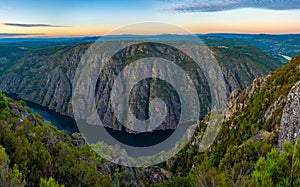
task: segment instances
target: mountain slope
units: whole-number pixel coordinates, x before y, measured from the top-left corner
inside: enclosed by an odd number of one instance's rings
[[[15,101],[3,95],[0,90],[0,186],[52,186],[59,187],[58,183],[67,186],[84,186],[88,187],[93,186],[144,186],[154,182],[161,182],[167,180],[171,180],[173,176],[170,172],[156,166],[151,166],[140,168],[132,168],[120,166],[113,163],[108,162],[95,153],[85,142],[85,141],[79,133],[70,134],[65,131],[60,131],[54,126],[40,117],[38,114],[32,114],[29,108],[26,108],[24,101]]]
[[[90,44],[77,44],[79,45],[55,46],[35,50],[25,56],[12,66],[6,69],[0,76],[1,80],[0,85],[0,89],[7,93],[13,93],[17,94],[22,98],[36,103],[49,108],[66,115],[72,116],[71,95],[73,78],[80,59]],[[227,88],[227,92],[228,96],[233,89],[238,88],[242,89],[249,85],[254,78],[260,77],[276,69],[281,66],[280,62],[269,56],[260,50],[246,43],[236,39],[227,39],[211,37],[204,40],[212,51],[218,61],[223,72]],[[150,56],[157,54],[164,54],[161,48],[151,46],[136,46],[131,49],[132,52],[136,52],[136,56],[140,55],[138,52],[139,47],[142,47],[150,52]],[[121,56],[136,58],[128,51],[125,51]],[[116,129],[120,129],[119,124],[108,126]],[[180,54],[175,58],[182,59]],[[171,50],[169,53],[178,54]]]
[[[199,153],[199,148],[201,144],[202,133],[208,124],[205,120],[200,123],[198,132],[192,142],[179,154],[175,158],[168,161],[166,168],[170,169],[174,174],[186,176],[192,180],[196,186],[200,185],[209,186],[219,185],[224,186],[266,186],[270,184],[277,185],[291,185],[298,186],[299,158],[300,146],[294,146],[288,143],[283,145],[283,142],[288,141],[296,142],[297,137],[299,137],[299,114],[295,105],[290,105],[293,100],[297,102],[299,93],[300,69],[300,55],[298,55],[281,68],[267,76],[255,79],[253,83],[243,91],[239,90],[235,90],[231,95],[227,107],[226,116],[226,120],[223,124],[213,144],[203,153]],[[287,125],[285,121],[290,121],[291,118],[295,120]],[[264,178],[270,182],[269,184],[264,182]],[[286,160],[280,163],[279,158]],[[278,165],[275,170],[273,163]],[[288,112],[283,116],[283,111]],[[280,147],[282,154],[279,154]],[[288,135],[293,134],[292,138]],[[293,94],[289,94],[290,90]]]
[[[227,119],[223,124],[216,139],[209,149],[202,153],[198,152],[203,131],[208,124],[205,120],[201,122],[195,136],[188,146],[173,158],[158,166],[171,170],[174,175],[171,180],[170,173],[156,166],[137,169],[122,167],[107,163],[92,152],[85,144],[79,134],[71,136],[65,132],[59,131],[36,115],[32,115],[29,109],[24,108],[25,103],[21,101],[16,102],[0,93],[0,159],[9,166],[0,164],[1,173],[9,173],[5,176],[6,184],[14,184],[22,186],[25,182],[28,186],[37,186],[40,182],[49,183],[55,179],[58,183],[70,186],[76,185],[87,186],[125,185],[182,186],[254,186],[299,185],[300,157],[300,145],[285,143],[280,154],[277,143],[285,141],[286,137],[278,136],[282,132],[292,133],[295,126],[282,130],[282,115],[284,111],[296,118],[298,114],[289,113],[288,101],[299,99],[297,94],[288,93],[299,93],[300,69],[300,54],[281,68],[267,76],[256,79],[253,83],[243,91],[237,90],[232,93],[227,108]],[[295,141],[295,138],[287,140]],[[10,183],[14,177],[14,183]],[[156,181],[161,183],[152,183]]]
[[[101,174],[97,169],[104,161],[93,153],[90,148],[80,142],[81,140],[76,138],[75,134],[71,136],[65,132],[59,131],[48,122],[43,121],[41,117],[35,114],[31,114],[29,108],[24,108],[26,102],[22,101],[15,102],[11,99],[6,97],[0,92],[0,149],[5,148],[5,152],[10,162],[8,168],[15,168],[19,173],[18,177],[20,185],[24,183],[28,186],[38,186],[41,179],[53,177],[59,183],[68,186],[76,185],[91,186],[98,186],[104,182],[106,176]],[[0,181],[2,186],[3,181]]]

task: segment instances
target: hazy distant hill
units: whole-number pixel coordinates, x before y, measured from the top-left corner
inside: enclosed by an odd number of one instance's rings
[[[224,38],[233,38],[242,40],[247,42],[257,47],[262,50],[270,52],[275,54],[279,54],[289,56],[291,57],[296,55],[300,53],[300,34],[284,34],[280,35],[260,34],[229,34],[217,33],[215,34],[211,34],[199,35],[200,38],[207,36],[221,37]]]

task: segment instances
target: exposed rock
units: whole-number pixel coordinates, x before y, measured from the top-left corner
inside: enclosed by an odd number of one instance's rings
[[[245,90],[242,91],[239,89],[234,90],[229,97],[226,108],[225,117],[226,120],[229,120],[231,116],[240,109],[241,109],[247,106],[246,98],[247,100],[247,98],[251,99],[253,96],[253,94],[257,92],[267,84],[267,82],[271,75],[266,75],[268,76],[258,78],[254,80],[252,84],[248,86]],[[280,103],[276,104],[276,106],[282,103],[280,99]],[[271,111],[270,111],[268,112],[273,112]]]
[[[8,102],[9,108],[10,108],[10,112],[11,112],[13,116],[17,116],[19,117],[21,122],[22,122],[27,119],[27,120],[32,121],[35,126],[37,122],[33,116],[27,112],[25,108],[21,106],[19,106],[19,104],[15,102]]]
[[[144,167],[141,172],[145,177],[147,182],[148,180],[150,183],[157,182],[161,183],[162,182],[166,180],[171,180],[172,178],[172,173],[168,171],[163,169],[156,166],[147,166],[149,167]]]
[[[140,169],[138,168],[134,168],[118,165],[111,162],[107,162],[107,163],[102,164],[99,169],[102,174],[109,174],[112,176],[111,180],[119,180],[122,185],[122,181],[126,183],[130,181],[131,185],[132,186],[136,186],[140,187],[142,186],[146,186],[146,184],[150,184],[155,182],[159,182],[160,183],[167,180],[172,180],[173,175],[172,174],[172,173],[156,166],[147,166]],[[120,176],[115,176],[114,173],[119,173],[120,173]]]
[[[74,146],[78,147],[82,147],[82,146],[86,145],[86,141],[85,140],[82,136],[81,134],[76,132],[77,133],[73,133],[71,136],[72,138],[71,142]]]
[[[296,138],[300,138],[300,86],[300,82],[299,82],[294,85],[290,91],[289,95],[288,93],[286,104],[283,113],[280,125],[280,132],[278,144],[279,148],[281,149],[284,142],[287,141],[295,142]]]
[[[269,140],[273,137],[275,136],[273,132],[268,132],[264,130],[260,130],[255,136],[251,137],[248,141],[256,141],[265,140]]]
[[[286,100],[286,97],[282,95],[274,102],[274,104],[267,109],[264,115],[264,122],[265,122],[270,119],[277,108],[283,108]]]
[[[247,93],[247,97],[250,98],[254,95],[253,94],[259,90],[266,85],[268,78],[272,75],[267,75],[267,76],[254,79],[253,83],[247,88],[245,92]]]
[[[239,103],[239,101],[242,95],[241,94],[241,90],[239,89],[237,89],[233,91],[229,97],[226,108],[225,117],[226,121],[227,120],[236,112],[238,108],[242,107],[242,103]]]
[[[84,45],[80,47],[69,46],[65,47],[56,47],[54,53],[49,55],[48,49],[43,49],[30,53],[26,58],[22,59],[14,66],[11,67],[12,70],[7,72],[1,76],[0,89],[7,93],[15,93],[23,99],[45,106],[62,114],[70,116],[73,116],[72,108],[70,100],[72,91],[72,83],[77,66],[83,54],[89,45]]]
[[[114,178],[114,173],[116,172],[121,173],[121,176],[118,176],[120,181],[131,181],[134,187],[135,186],[145,186],[145,182],[149,184],[149,183],[158,182],[162,182],[166,180],[171,180],[172,178],[172,173],[159,167],[155,166],[147,166],[142,168],[142,169],[130,167],[131,163],[125,150],[121,149],[120,145],[115,145],[113,148],[111,155],[113,162],[109,162],[102,164],[100,168],[98,169],[100,170],[102,174],[111,174],[112,176],[112,180],[116,180]],[[126,165],[128,166],[123,166]]]
[[[81,58],[90,44],[81,44],[73,46],[56,46],[52,48],[33,51],[17,62],[13,66],[6,70],[4,74],[0,74],[1,81],[0,87],[4,92],[17,94],[22,98],[47,107],[59,113],[73,117],[73,111],[71,103],[72,85],[76,70]],[[269,72],[276,69],[280,64],[272,59],[267,55],[254,47],[243,44],[247,48],[241,49],[210,47],[221,67],[227,87],[227,97],[232,90],[238,88],[243,89],[251,83],[254,78],[260,77]],[[144,44],[131,47],[116,55],[112,63],[120,63],[125,57],[134,59],[136,54],[144,53],[145,57],[158,56],[166,59],[170,57],[172,61],[185,62],[189,63],[189,59],[181,53],[161,46],[145,45]],[[97,90],[95,100],[98,107],[98,113],[101,117],[104,126],[119,130],[124,129],[114,116],[112,110],[106,107],[110,104],[110,93],[105,86],[105,89]],[[148,85],[150,81],[142,81],[141,86],[133,89],[141,94],[132,94],[131,101],[135,106],[136,116],[142,120],[147,119],[149,111],[145,110],[145,104],[138,102],[139,98],[152,97],[149,93],[149,89],[154,90]],[[155,130],[176,129],[176,123],[179,119],[180,109],[177,99],[174,95],[167,95],[163,97],[169,98],[169,116],[164,123]],[[197,83],[196,88],[202,91],[201,99],[202,105],[209,96],[209,89],[203,84],[204,76],[198,69],[192,68],[196,75]],[[99,86],[112,84],[115,76],[121,69],[124,64],[114,69],[109,68],[101,75],[103,79],[100,78]],[[229,118],[239,106],[233,101],[225,117]],[[201,107],[201,114],[205,114],[210,110],[209,107]],[[168,75],[172,70],[169,69],[162,73]],[[161,87],[166,85],[157,85],[157,90],[161,90]],[[136,132],[126,128],[128,132],[134,133]],[[259,57],[260,63],[263,59],[263,65],[257,62]],[[160,94],[163,96],[163,93],[155,92],[153,94]],[[253,87],[251,93],[257,88]],[[135,76],[133,73],[128,76]],[[259,81],[259,85],[264,84]]]
[[[111,153],[111,157],[113,162],[119,164],[119,165],[123,165],[132,166],[131,161],[130,162],[129,157],[125,149],[121,149],[120,145],[118,144],[116,144],[113,148]]]

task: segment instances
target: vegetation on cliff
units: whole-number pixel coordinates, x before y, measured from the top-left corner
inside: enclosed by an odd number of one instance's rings
[[[87,146],[73,146],[76,140],[64,131],[59,131],[48,122],[43,121],[37,114],[30,114],[24,107],[24,102],[16,102],[0,93],[0,155],[1,163],[0,167],[1,183],[8,184],[4,186],[22,186],[25,184],[31,186],[35,186],[49,182],[56,180],[58,184],[63,184],[67,186],[96,186],[108,184],[108,176],[102,174],[97,169],[99,165],[104,161]]]
[[[292,185],[297,186],[299,181],[299,155],[300,147],[291,143],[285,143],[282,155],[279,153],[278,142],[281,118],[285,104],[285,99],[293,85],[297,83],[300,79],[300,55],[295,57],[283,67],[267,76],[255,80],[253,84],[243,91],[239,91],[229,102],[234,102],[236,107],[231,108],[231,112],[227,119],[223,124],[216,139],[209,149],[203,153],[199,153],[198,148],[201,136],[202,129],[207,125],[202,121],[198,133],[188,147],[164,166],[169,169],[176,175],[190,178],[194,185],[207,186],[256,186]]]

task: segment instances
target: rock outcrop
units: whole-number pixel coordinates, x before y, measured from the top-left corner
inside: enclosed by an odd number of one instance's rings
[[[124,183],[130,184],[130,186],[149,186],[149,184],[157,182],[157,183],[161,183],[165,181],[169,181],[172,180],[173,175],[171,172],[156,166],[146,166],[142,168],[135,168],[127,167],[119,165],[109,162],[102,164],[99,169],[100,170],[102,174],[108,174],[112,175],[112,180],[119,180],[121,184]],[[123,175],[119,176],[118,175],[119,173],[123,173]]]
[[[247,99],[251,99],[255,93],[262,89],[267,83],[267,82],[270,77],[270,75],[268,75],[266,76],[254,79],[253,83],[250,85],[245,89],[243,91],[239,89],[234,90],[230,95],[227,104],[225,114],[225,119],[227,120],[231,119],[229,118],[234,115],[238,110],[242,109],[247,106]],[[268,110],[268,113],[271,113],[271,108],[269,112]]]
[[[36,119],[25,109],[27,108],[25,108],[16,102],[13,102],[11,99],[9,103],[8,101],[8,106],[12,115],[14,116],[18,116],[21,123],[22,122],[26,120],[30,120],[29,121],[33,122],[34,125],[38,124],[37,123]],[[7,119],[8,121],[9,123],[11,119]]]
[[[300,136],[300,82],[297,82],[292,88],[290,92],[287,97],[287,101],[286,102],[281,120],[280,127],[280,132],[278,145],[281,149],[283,144],[286,141],[295,142],[298,137],[299,140]]]
[[[243,107],[243,103],[240,103],[239,101],[242,95],[241,92],[243,92],[239,89],[237,89],[233,91],[230,95],[227,103],[225,115],[225,119],[228,120],[238,109]]]
[[[300,56],[298,55],[288,62],[287,65],[268,75],[254,80],[252,84],[243,91],[237,90],[233,91],[228,100],[226,111],[226,120],[230,120],[230,118],[236,118],[240,115],[248,114],[255,111],[249,111],[255,108],[257,116],[245,116],[248,118],[256,119],[256,124],[262,124],[263,130],[259,131],[259,133],[250,139],[269,139],[269,137],[273,137],[276,142],[278,141],[278,147],[282,150],[282,146],[285,141],[295,142],[295,141],[300,138],[300,89],[299,74],[299,68]],[[241,124],[230,124],[236,127]]]
[[[283,108],[285,104],[286,100],[286,96],[281,95],[274,103],[274,104],[269,107],[266,111],[264,115],[264,116],[263,120],[266,121],[270,119],[276,110],[276,109],[281,108]]]

